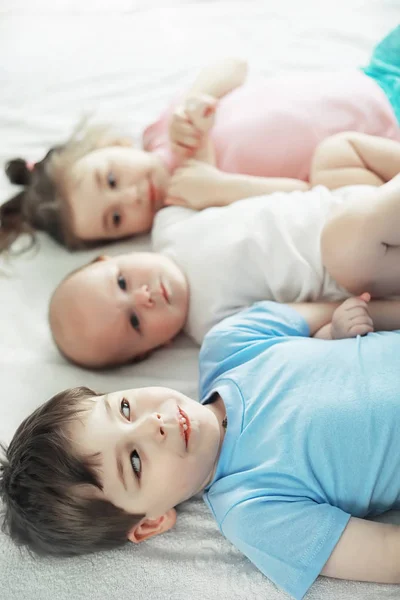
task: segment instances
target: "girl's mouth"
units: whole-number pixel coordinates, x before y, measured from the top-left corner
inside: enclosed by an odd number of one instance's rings
[[[155,211],[157,195],[157,191],[150,177],[149,179],[149,200],[153,211]]]

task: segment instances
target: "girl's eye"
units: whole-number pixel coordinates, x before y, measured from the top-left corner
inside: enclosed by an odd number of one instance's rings
[[[121,401],[120,408],[121,414],[128,420],[130,420],[130,405],[128,401],[124,398]]]
[[[113,173],[110,171],[107,176],[107,183],[110,188],[113,189],[117,187],[117,182],[115,177]]]
[[[117,211],[115,211],[112,215],[112,222],[114,227],[119,227],[119,226],[121,223],[121,216],[119,212]]]
[[[117,279],[118,286],[119,286],[121,290],[126,291],[127,287],[126,280],[122,275],[119,275]]]
[[[135,313],[132,313],[131,318],[130,316],[130,321],[132,328],[133,328],[137,331],[140,331],[140,323],[139,319]]]
[[[140,479],[141,473],[141,460],[139,455],[137,451],[135,450],[131,453],[130,458],[133,470],[137,477]]]

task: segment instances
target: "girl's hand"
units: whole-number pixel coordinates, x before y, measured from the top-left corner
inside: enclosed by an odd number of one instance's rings
[[[335,311],[332,317],[331,328],[331,335],[332,339],[338,339],[353,338],[359,335],[365,335],[374,331],[374,325],[368,310],[368,303],[371,298],[370,293],[364,293],[359,296],[352,297],[344,301]]]
[[[196,210],[200,210],[212,206],[222,205],[226,192],[226,187],[227,175],[209,164],[191,159],[185,162],[182,167],[176,169],[171,178],[164,203],[166,205],[174,205],[188,207]]]
[[[217,103],[217,99],[211,96],[204,94],[196,94],[190,96],[185,99],[184,103],[178,106],[173,113],[169,125],[169,135],[172,148],[180,157],[187,158],[193,156],[207,140],[208,134],[214,123],[214,119]]]

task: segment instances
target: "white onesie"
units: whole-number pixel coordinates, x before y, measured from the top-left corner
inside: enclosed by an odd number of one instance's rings
[[[273,300],[284,303],[320,300],[341,300],[351,296],[329,276],[321,262],[320,239],[322,228],[333,208],[346,200],[349,194],[365,192],[366,186],[354,186],[332,192],[322,186],[318,186],[307,192],[276,193],[242,200],[225,207],[210,208],[199,212],[187,208],[175,207],[163,208],[155,217],[152,234],[153,250],[165,254],[174,260],[187,276],[190,292],[190,306],[185,331],[201,345],[204,336],[212,326],[226,317],[258,301]]]

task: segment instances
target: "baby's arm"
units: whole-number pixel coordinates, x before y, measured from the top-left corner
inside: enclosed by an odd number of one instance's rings
[[[362,519],[351,517],[341,537],[321,572],[325,576],[342,579],[395,584],[400,583],[400,529],[398,525],[374,522]]]
[[[370,294],[366,293],[350,298],[341,303],[324,303],[314,302],[289,304],[292,308],[301,314],[308,324],[310,329],[310,336],[322,339],[339,339],[355,337],[359,335],[364,335],[372,331],[391,331],[400,329],[400,300],[370,300]]]
[[[344,132],[332,136],[322,141],[316,149],[312,161],[310,175],[310,185],[322,184],[331,189],[335,189],[346,185],[365,184],[379,186],[391,179],[400,172],[400,143],[392,140],[356,132]]]

